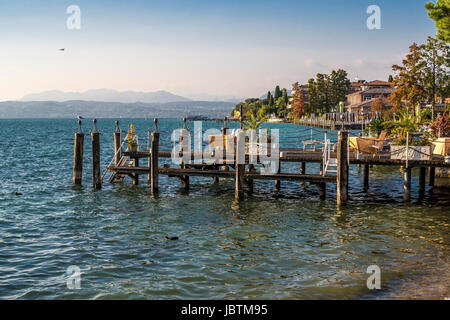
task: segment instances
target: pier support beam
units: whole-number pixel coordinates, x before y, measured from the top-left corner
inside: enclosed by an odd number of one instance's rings
[[[411,196],[411,168],[405,168],[403,169],[404,183],[403,187],[404,189],[404,199],[405,201],[409,201]]]
[[[433,187],[435,183],[435,167],[430,167],[429,174],[429,186],[432,186]]]
[[[184,127],[183,129],[183,133],[180,137],[180,151],[182,152],[187,151],[189,150],[188,145],[189,142],[187,138],[187,131]],[[180,177],[181,184],[182,182],[183,187],[186,191],[189,190],[189,177],[188,175]],[[186,166],[183,161],[184,155],[180,161],[180,168],[184,169],[187,167]],[[186,118],[183,119],[184,125],[186,122]],[[184,136],[186,136],[186,139],[184,139]]]
[[[326,198],[326,183],[324,182],[320,182],[322,183],[318,183],[317,186],[319,190],[320,199],[323,200],[327,199]]]
[[[337,164],[338,162],[337,171],[337,206],[343,206],[347,204],[348,196],[348,174],[349,170],[348,161],[348,132],[344,131],[338,131],[337,152]]]
[[[249,189],[249,193],[253,193],[254,187],[254,180],[249,178],[247,181],[247,184]],[[255,169],[253,164],[249,164],[248,167],[248,171],[251,172],[255,172]]]
[[[118,166],[121,158],[121,144],[122,140],[121,135],[122,137],[121,132],[119,128],[119,121],[116,121],[116,130],[114,133],[114,145],[115,159],[114,164],[115,162],[115,166]]]
[[[275,180],[275,189],[277,192],[280,191],[281,187],[281,181],[279,180]],[[279,161],[278,164],[278,168],[277,173],[280,173],[281,171],[281,161]]]
[[[364,165],[363,182],[364,190],[370,189],[369,188],[369,168],[370,168],[368,164],[366,164]]]
[[[93,188],[96,189],[101,189],[102,184],[100,174],[101,176],[100,169],[100,134],[97,129],[96,127],[97,121],[96,119],[93,120],[94,126],[92,133],[91,131],[92,149],[92,168],[93,184]]]
[[[300,173],[301,174],[306,174],[306,162],[301,162]]]
[[[426,174],[426,167],[420,167],[419,180],[419,197],[421,198],[424,196],[425,192]]]
[[[158,163],[159,143],[159,132],[156,132],[152,130],[151,137],[151,142],[150,159],[150,185],[151,193],[154,194],[158,193],[158,183],[159,173],[158,169],[159,165]]]
[[[235,199],[242,199],[244,195],[243,184],[244,186],[245,163],[245,133],[242,131],[240,131],[235,139],[236,143],[235,168]]]
[[[74,146],[74,150],[73,173],[73,184],[76,185],[81,185],[82,183],[83,158],[84,140],[84,133],[79,132],[75,132]],[[81,121],[79,121],[79,126],[81,126]]]
[[[136,172],[134,175],[133,173],[132,179],[133,185],[139,185],[139,176]],[[139,165],[139,158],[134,158],[133,160],[135,168],[136,167],[140,166]]]

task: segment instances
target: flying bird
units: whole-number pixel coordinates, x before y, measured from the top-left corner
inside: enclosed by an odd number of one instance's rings
[[[79,115],[77,115],[77,119],[80,120],[86,119],[85,118]]]
[[[59,51],[65,51],[65,48],[60,48]]]

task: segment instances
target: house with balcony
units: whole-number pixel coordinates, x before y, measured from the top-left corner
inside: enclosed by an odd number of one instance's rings
[[[394,88],[391,87],[391,83],[379,80],[369,82],[365,82],[359,87],[360,89],[347,95],[347,105],[346,107],[347,111],[360,114],[363,113],[367,113],[371,112],[371,107],[373,103],[377,99],[381,99],[387,106],[389,103],[388,99],[394,91]]]

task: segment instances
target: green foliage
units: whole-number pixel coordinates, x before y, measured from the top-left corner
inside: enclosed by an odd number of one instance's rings
[[[406,145],[406,141],[407,133],[409,133],[409,138],[408,140],[410,145],[426,145],[424,144],[418,144],[417,140],[414,139],[413,133],[416,133],[421,123],[417,117],[410,113],[404,112],[398,113],[399,121],[392,120],[394,121],[385,121],[384,127],[388,132],[394,135],[394,143],[398,145]],[[419,143],[424,143],[427,141],[422,141]]]
[[[260,126],[260,125],[266,121],[267,121],[267,117],[263,116],[262,118],[260,115],[256,116],[253,114],[251,114],[247,120],[243,122],[246,130],[257,130]]]
[[[309,103],[307,113],[324,113],[331,112],[332,108],[337,106],[340,101],[346,101],[346,96],[350,88],[350,81],[347,76],[347,72],[339,68],[337,71],[333,70],[329,75],[325,74],[317,74],[315,79],[309,79],[308,84],[308,91]]]
[[[435,21],[437,30],[437,38],[446,42],[450,44],[450,0],[437,0],[436,4],[429,2],[425,4],[425,7],[428,12],[429,17]]]
[[[432,115],[432,111],[429,109],[422,109],[420,113],[419,117],[422,122],[424,121],[428,121],[431,120]]]
[[[288,89],[284,88],[282,90],[282,97],[286,105],[288,104],[289,100],[287,92],[287,90]]]
[[[393,82],[393,76],[391,75],[389,75],[388,80],[388,82]]]
[[[446,114],[439,116],[437,120],[433,122],[430,128],[432,131],[435,137],[441,136],[442,137],[450,137],[450,122],[449,115],[447,112]]]
[[[369,122],[368,127],[366,130],[367,134],[369,132],[374,136],[378,137],[385,128],[385,121],[381,119],[374,119]]]
[[[274,92],[274,96],[273,96],[275,101],[277,101],[281,96],[282,94],[279,86],[278,84],[275,88]]]

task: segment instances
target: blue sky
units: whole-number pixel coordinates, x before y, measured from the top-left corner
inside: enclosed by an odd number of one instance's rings
[[[337,67],[345,68],[352,79],[357,76],[361,79],[387,79],[393,63],[399,63],[413,41],[424,42],[427,36],[435,34],[434,22],[428,18],[424,5],[425,1],[409,0],[367,1],[363,0],[281,1],[249,0],[167,1],[63,1],[0,1],[0,100],[17,99],[28,93],[50,90],[79,91],[100,88],[148,91],[165,90],[184,95],[208,94],[244,97],[259,96],[276,85],[290,88],[294,81],[305,82],[319,72],[328,72]],[[367,6],[376,4],[381,8],[381,30],[370,30],[366,28]],[[66,8],[73,3],[81,8],[81,30],[68,30]],[[61,52],[56,49],[65,47],[67,51]]]

